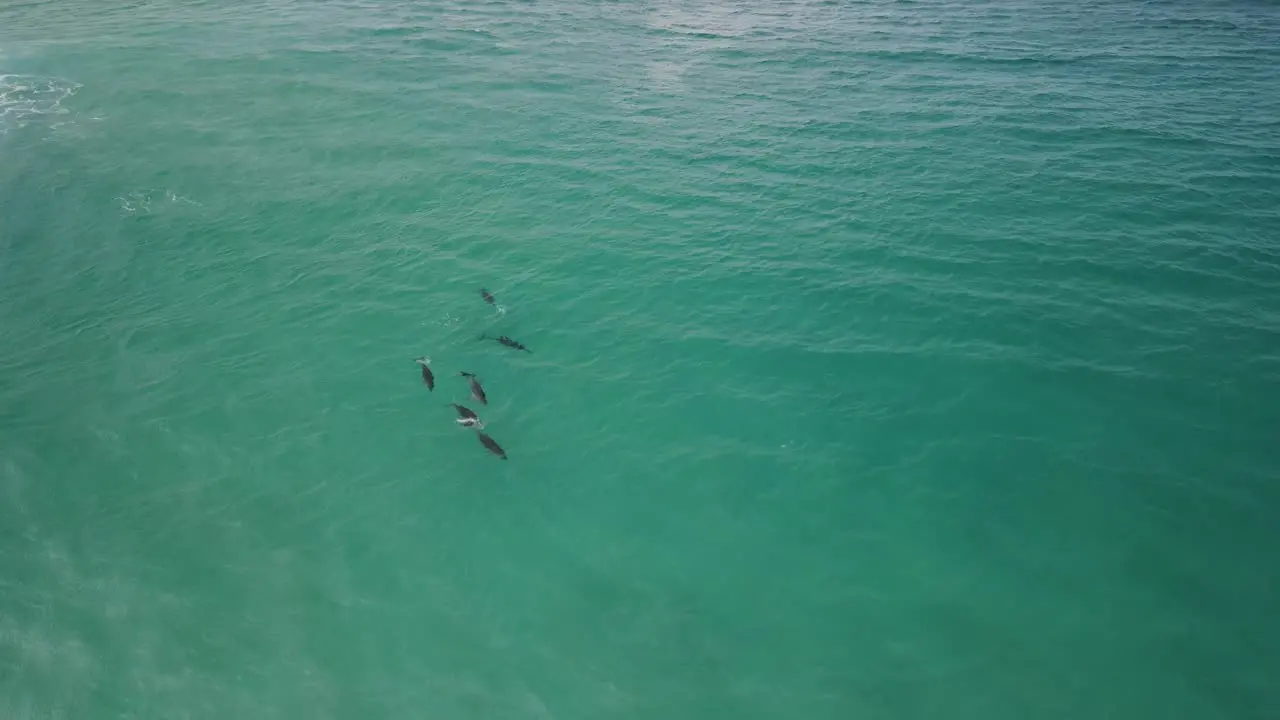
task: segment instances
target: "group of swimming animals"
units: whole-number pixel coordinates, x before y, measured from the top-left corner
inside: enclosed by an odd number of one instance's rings
[[[462,405],[450,402],[449,407],[454,408],[458,415],[456,421],[459,425],[474,429],[481,444],[493,454],[504,460],[508,459],[506,453],[496,441],[483,431],[484,425],[475,411]],[[476,374],[471,372],[461,371],[457,375],[468,380],[472,397],[479,403],[487,405],[487,396]],[[433,392],[435,385],[435,378],[429,364],[431,359],[424,356],[415,360],[421,367],[422,379],[428,390]],[[481,339],[490,339],[515,350],[533,353],[526,346],[505,335],[493,337],[486,334],[481,334]],[[497,307],[494,296],[483,287],[480,292],[484,301]]]

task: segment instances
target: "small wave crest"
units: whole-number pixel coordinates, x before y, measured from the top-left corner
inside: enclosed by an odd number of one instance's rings
[[[162,193],[150,191],[135,191],[116,198],[120,204],[121,210],[128,214],[152,214],[164,205],[185,205],[200,206],[200,203],[192,199],[178,194],[171,190],[166,190]]]
[[[79,83],[57,78],[45,78],[22,75],[0,74],[0,134],[5,134],[11,129],[23,127],[33,121],[45,117],[66,115],[69,111],[61,106],[63,101],[75,94],[82,87]]]

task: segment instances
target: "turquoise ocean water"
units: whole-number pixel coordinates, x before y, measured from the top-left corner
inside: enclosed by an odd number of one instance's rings
[[[61,1],[0,3],[0,717],[6,719],[782,719],[1260,719],[1280,716],[1280,7],[1266,2],[725,2]],[[510,460],[495,459],[454,419],[450,401],[476,408]],[[479,373],[490,404],[469,402],[460,369]],[[437,387],[425,389],[412,358],[431,356]],[[482,333],[514,336],[532,355],[478,339]]]

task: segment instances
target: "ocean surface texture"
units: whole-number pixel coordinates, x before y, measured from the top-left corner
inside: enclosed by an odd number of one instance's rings
[[[867,2],[263,0],[109,2],[0,0],[0,717],[4,720],[1275,720],[1280,706],[1280,5],[1258,0]],[[472,407],[510,459],[492,456],[448,404]],[[489,404],[472,401],[462,370],[478,374]],[[435,390],[423,384],[416,357],[430,356]],[[515,337],[530,354],[481,335]]]

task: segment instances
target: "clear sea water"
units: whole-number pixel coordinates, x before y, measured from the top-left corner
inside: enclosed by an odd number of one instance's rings
[[[907,2],[409,2],[393,0],[48,2],[0,1],[0,716],[7,720],[197,719],[1082,719],[1239,720],[1280,718],[1280,5],[1250,0]],[[494,458],[455,420],[450,401],[476,408],[510,460]],[[469,402],[461,369],[478,373],[491,402]],[[437,387],[427,391],[412,358],[431,356]],[[478,337],[483,333],[516,337],[532,355]]]

